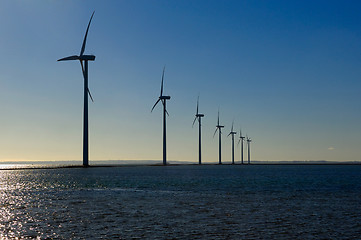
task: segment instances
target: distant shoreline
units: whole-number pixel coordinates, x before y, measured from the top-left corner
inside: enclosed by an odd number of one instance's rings
[[[52,169],[59,169],[82,168],[86,169],[95,168],[107,168],[130,167],[155,167],[153,166],[162,167],[190,166],[212,166],[210,165],[219,166],[245,166],[243,167],[252,166],[273,166],[277,165],[282,166],[282,165],[293,166],[297,166],[316,165],[320,166],[323,165],[327,166],[340,165],[361,165],[361,162],[331,162],[327,161],[325,162],[254,162],[250,164],[243,164],[237,163],[233,164],[229,163],[222,163],[221,165],[217,163],[204,163],[200,165],[197,163],[191,163],[187,162],[181,163],[170,163],[164,166],[160,163],[143,163],[135,164],[137,163],[129,164],[131,163],[113,164],[91,164],[87,168],[79,164],[74,165],[68,164],[69,165],[53,164],[49,164],[33,163],[11,163],[0,163],[0,170],[29,170]]]

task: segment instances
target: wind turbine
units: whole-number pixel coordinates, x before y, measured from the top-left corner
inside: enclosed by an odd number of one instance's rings
[[[225,127],[219,124],[219,109],[218,112],[218,119],[216,129],[213,136],[213,138],[216,133],[218,129],[219,135],[219,164],[222,164],[221,157],[221,136],[222,132],[221,134],[221,129]]]
[[[251,137],[250,139],[247,135],[246,140],[247,138],[246,142],[247,140],[248,150],[248,164],[250,164],[250,143],[252,142]]]
[[[152,112],[156,105],[161,101],[163,105],[163,165],[166,165],[167,163],[166,144],[166,114],[169,115],[166,109],[166,100],[170,100],[170,96],[163,96],[163,85],[164,77],[165,67],[164,65],[162,76],[161,86],[161,90],[160,95],[158,99],[152,108],[151,111]]]
[[[232,124],[231,130],[227,137],[231,135],[232,135],[232,164],[234,164],[234,135],[238,133],[236,132],[234,132],[233,129],[233,121]]]
[[[204,114],[200,114],[198,110],[199,110],[199,95],[197,101],[197,106],[195,118],[193,122],[193,125],[191,126],[194,126],[195,121],[198,119],[199,140],[199,164],[201,164],[201,118],[204,117]]]
[[[242,135],[241,128],[240,130],[240,135],[238,143],[238,145],[241,141],[241,164],[244,164],[244,160],[243,145],[245,137],[243,136]]]
[[[95,12],[93,12],[89,21],[79,56],[75,55],[67,57],[57,60],[58,61],[79,60],[81,65],[83,75],[84,79],[84,101],[83,134],[83,166],[85,167],[89,166],[89,149],[88,128],[88,93],[92,101],[93,101],[90,91],[88,87],[88,61],[94,61],[96,56],[92,55],[86,55],[84,54],[88,32],[94,13]]]

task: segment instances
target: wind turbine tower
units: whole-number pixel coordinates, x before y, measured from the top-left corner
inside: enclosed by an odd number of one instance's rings
[[[241,128],[240,131],[240,135],[238,143],[238,145],[241,141],[241,164],[244,164],[244,149],[243,145],[245,137],[243,136],[242,135]]]
[[[161,85],[161,90],[160,95],[158,99],[152,108],[151,111],[152,112],[156,105],[161,101],[163,105],[163,165],[167,165],[167,160],[166,143],[166,115],[169,115],[166,109],[166,100],[170,100],[171,97],[169,96],[164,96],[163,93],[163,84],[164,78],[165,66],[163,69]]]
[[[216,133],[218,129],[219,135],[219,164],[222,164],[221,157],[221,136],[222,132],[221,134],[221,129],[225,127],[221,125],[220,126],[219,119],[219,110],[218,113],[218,119],[216,129],[213,136],[213,138]]]
[[[250,143],[252,142],[251,137],[250,139],[247,135],[247,139],[248,151],[248,164],[250,164],[250,158],[251,160],[250,155]]]
[[[233,121],[232,124],[231,130],[227,137],[230,135],[232,135],[232,164],[234,164],[234,135],[238,133],[236,132],[234,132],[233,129]]]
[[[88,61],[94,61],[96,56],[92,55],[86,55],[84,54],[86,43],[88,32],[94,13],[94,11],[89,21],[79,56],[75,55],[63,58],[57,61],[79,60],[81,65],[84,81],[84,100],[83,133],[83,166],[85,167],[89,166],[89,148],[88,127],[88,94],[92,101],[93,101],[90,91],[88,87]]]
[[[197,106],[195,118],[193,122],[193,127],[195,122],[198,118],[198,127],[199,143],[199,164],[201,164],[202,163],[201,158],[201,118],[204,117],[204,114],[200,114],[199,111],[199,95],[197,101]]]

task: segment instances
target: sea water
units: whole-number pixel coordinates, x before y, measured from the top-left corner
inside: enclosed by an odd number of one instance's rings
[[[361,165],[181,165],[179,166],[153,166],[43,169],[9,170],[0,170],[0,238],[51,239],[217,239],[359,239],[361,235]]]

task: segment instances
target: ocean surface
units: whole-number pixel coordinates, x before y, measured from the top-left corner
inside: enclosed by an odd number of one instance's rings
[[[178,166],[153,166],[74,168],[8,170],[0,170],[0,238],[47,239],[361,239],[361,165],[195,165],[180,165]]]

